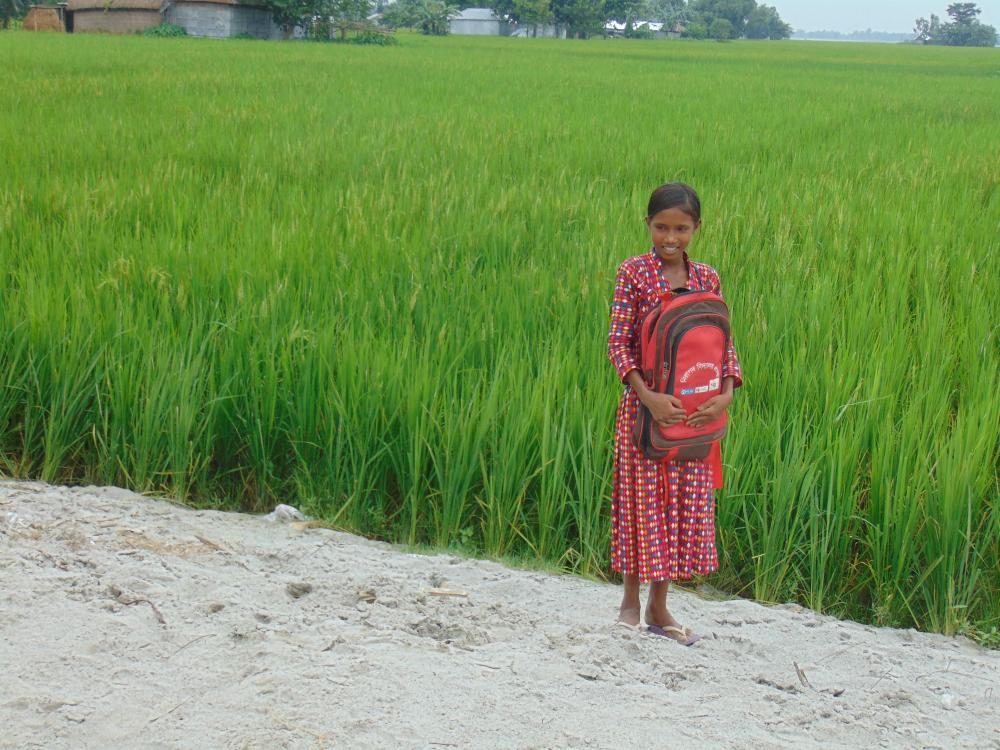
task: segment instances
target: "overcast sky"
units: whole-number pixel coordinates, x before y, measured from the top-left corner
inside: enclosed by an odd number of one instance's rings
[[[945,20],[947,7],[952,0],[761,0],[762,4],[775,5],[781,17],[795,29],[814,30],[832,30],[846,32],[870,28],[877,31],[906,32],[912,31],[915,18],[936,14]],[[1000,0],[986,0],[977,4],[982,11],[979,20],[1000,29]]]

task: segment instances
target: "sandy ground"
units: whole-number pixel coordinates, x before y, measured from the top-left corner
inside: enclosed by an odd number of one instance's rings
[[[564,748],[1000,748],[1000,655],[961,639],[845,623],[793,606],[766,607],[747,601],[712,601],[678,591],[671,596],[675,615],[708,636],[693,647],[610,625],[620,596],[617,587],[445,556],[421,556],[343,533],[265,521],[260,517],[188,509],[113,488],[68,488],[0,481],[0,746],[7,748]],[[433,589],[465,592],[468,596],[440,596]]]

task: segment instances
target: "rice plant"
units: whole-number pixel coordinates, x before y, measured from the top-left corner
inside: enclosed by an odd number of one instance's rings
[[[719,496],[720,587],[767,601],[789,600],[873,622],[952,632],[993,633],[1000,624],[1000,314],[1000,156],[995,135],[1000,88],[998,51],[868,45],[407,38],[392,48],[0,33],[5,74],[0,139],[0,472],[13,477],[119,484],[221,507],[260,511],[278,501],[296,503],[334,525],[400,542],[458,547],[496,557],[536,556],[588,575],[608,575],[611,434],[620,385],[603,354],[614,271],[623,258],[646,250],[642,213],[649,190],[667,179],[686,179],[702,193],[706,221],[691,253],[720,269],[746,376],[724,449],[728,486]]]

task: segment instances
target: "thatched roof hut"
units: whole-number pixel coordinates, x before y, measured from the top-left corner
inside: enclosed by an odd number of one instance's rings
[[[280,34],[272,19],[270,12],[249,0],[205,0],[193,2],[189,0],[68,0],[68,9],[73,12],[75,32],[134,33],[165,22],[181,26],[192,36],[225,37],[248,35],[264,38],[277,38]]]
[[[47,31],[62,32],[66,30],[63,18],[62,8],[51,6],[36,6],[32,5],[29,9],[23,21],[23,29],[27,31]]]
[[[165,0],[67,0],[67,8],[73,15],[73,27],[76,32],[134,33],[162,23]]]

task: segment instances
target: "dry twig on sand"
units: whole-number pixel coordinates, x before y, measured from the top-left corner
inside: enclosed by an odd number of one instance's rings
[[[434,596],[449,597],[468,597],[469,595],[467,592],[442,588],[432,588],[429,593]]]
[[[797,663],[793,661],[793,665],[796,671],[799,680],[803,687],[813,689],[812,685],[809,682],[804,672]]]
[[[164,617],[160,611],[153,602],[146,598],[140,597],[131,597],[125,594],[122,590],[115,586],[110,586],[109,591],[115,600],[124,605],[128,606],[140,603],[145,603],[149,605],[153,611],[157,619],[161,625],[166,626],[166,622]]]
[[[188,697],[164,713],[157,716],[150,720],[146,725],[152,724],[161,719],[172,713],[192,699],[191,697]]]

